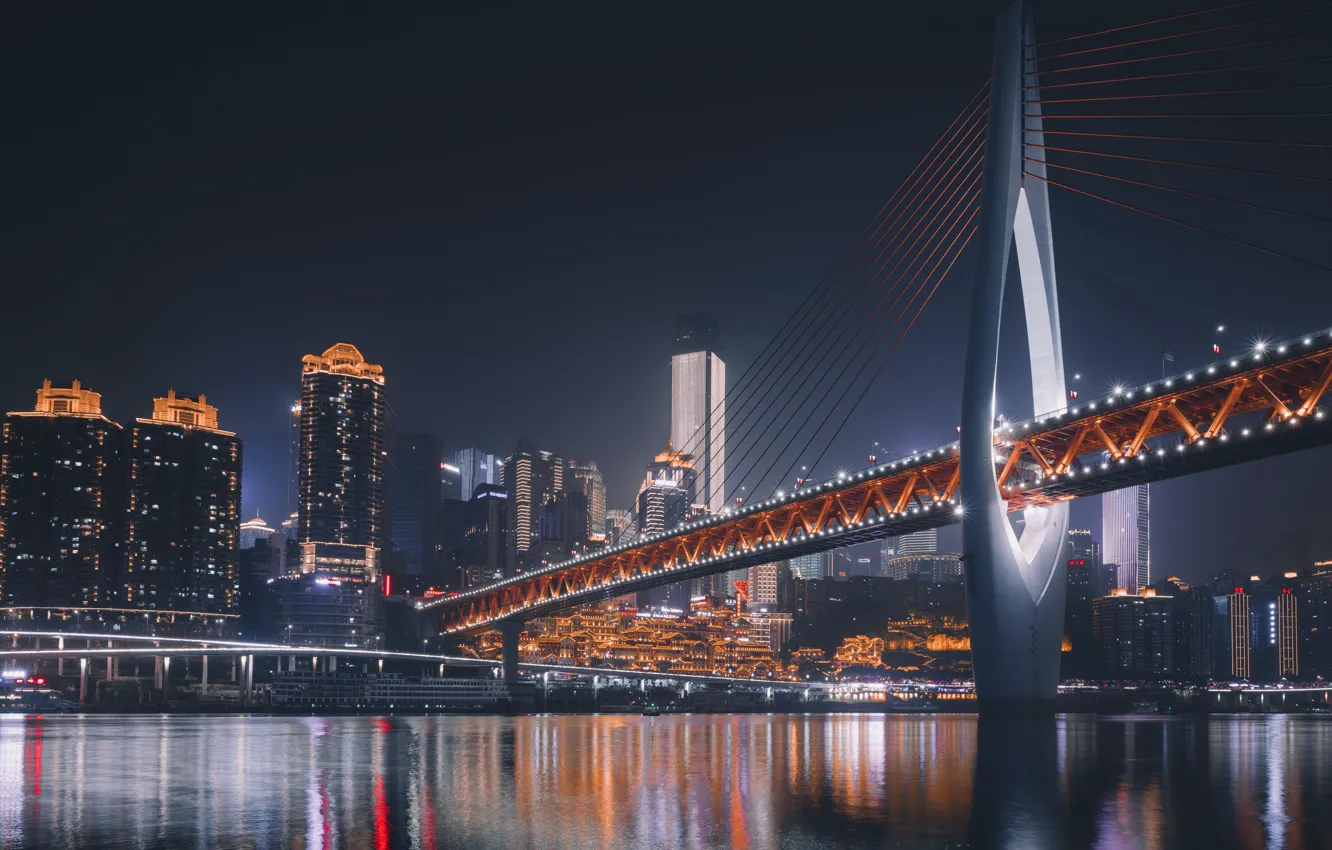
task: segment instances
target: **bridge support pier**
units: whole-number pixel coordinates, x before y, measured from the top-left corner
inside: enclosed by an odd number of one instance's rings
[[[1021,538],[1014,532],[995,475],[995,404],[1001,319],[1006,277],[1013,245],[1016,249],[1025,316],[1034,411],[1040,416],[1065,411],[1067,402],[1047,187],[1038,179],[1027,183],[1024,174],[1045,177],[1040,107],[1035,94],[1035,62],[1024,63],[1024,51],[1034,40],[1025,0],[1016,0],[997,17],[977,243],[978,258],[964,372],[960,454],[964,564],[977,699],[981,710],[1052,711],[1058,683],[1067,566],[1062,557],[1068,526],[1067,502],[1027,509]],[[1024,152],[1034,160],[1024,167]]]
[[[162,656],[154,656],[154,690],[162,690],[164,686],[163,663],[164,660]]]
[[[507,683],[511,684],[518,681],[519,645],[519,639],[524,625],[519,622],[506,621],[500,624],[500,629],[502,640],[502,662],[503,680]]]
[[[246,655],[245,672],[245,692],[247,701],[252,697],[253,693],[254,655]]]
[[[65,674],[65,657],[61,656],[58,660],[58,664],[57,675],[63,677]],[[65,647],[64,644],[64,637],[57,638],[57,648],[63,651]]]
[[[208,656],[204,654],[201,658],[201,690],[204,694],[207,692],[209,684],[208,679]]]
[[[80,676],[79,701],[81,704],[86,702],[87,694],[88,668],[89,659],[86,657],[79,658]]]

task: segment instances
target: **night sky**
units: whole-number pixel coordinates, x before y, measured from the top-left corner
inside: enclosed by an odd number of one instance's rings
[[[567,458],[594,459],[607,475],[610,507],[629,507],[645,462],[667,442],[673,314],[709,309],[723,325],[722,353],[735,380],[989,74],[992,3],[968,3],[902,16],[807,7],[789,19],[767,9],[725,19],[666,8],[583,17],[570,6],[457,13],[443,7],[341,13],[320,7],[103,4],[79,13],[34,3],[0,10],[0,94],[5,110],[0,268],[5,294],[0,406],[28,410],[43,378],[80,380],[103,395],[105,413],[121,423],[151,413],[151,399],[169,389],[204,394],[245,442],[244,511],[278,521],[285,496],[287,409],[298,393],[300,356],[347,340],[384,367],[400,430],[432,432],[451,450],[474,444],[503,455],[523,435]],[[1118,381],[1159,378],[1161,351],[1173,350],[1178,371],[1207,361],[1218,322],[1228,349],[1332,326],[1329,274],[1052,189],[1066,360],[1089,396]],[[1332,557],[1332,450],[1320,450],[1155,486],[1152,573],[1201,581],[1225,567],[1268,574]],[[954,439],[972,266],[969,255],[957,266],[828,455],[823,472],[862,466],[874,440],[905,453]],[[1327,229],[1199,210],[1193,221],[1332,266]],[[1201,7],[1196,3],[1038,5],[1040,31],[1051,38]],[[1212,192],[1266,191],[1265,202],[1329,214],[1325,188],[1245,179]],[[1274,119],[1241,128],[1252,138],[1328,141],[1332,121]],[[1310,174],[1332,175],[1328,154],[1244,150],[1244,163]],[[1243,102],[1245,110],[1328,112],[1328,88]],[[1000,385],[1000,408],[1023,417],[1020,376],[1011,357],[1013,379]],[[1327,16],[1274,23],[1277,36],[1332,26]],[[1098,501],[1074,505],[1074,524],[1100,530]],[[1257,71],[1206,82],[1217,87],[1267,84]],[[1019,309],[1006,322],[1006,352],[1023,342]],[[1299,69],[1300,82],[1328,80],[1326,63]],[[1251,17],[1309,7],[1273,2]]]

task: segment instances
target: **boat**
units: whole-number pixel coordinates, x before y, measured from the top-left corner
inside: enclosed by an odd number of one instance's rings
[[[1159,713],[1159,706],[1157,702],[1153,700],[1140,700],[1132,702],[1131,713],[1136,714],[1145,714],[1151,715]]]
[[[642,708],[641,715],[649,717],[655,717],[660,715],[660,708],[655,703],[646,705]]]

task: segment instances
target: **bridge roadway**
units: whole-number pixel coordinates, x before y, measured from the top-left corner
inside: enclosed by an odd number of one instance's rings
[[[225,657],[286,656],[413,661],[455,667],[484,667],[499,670],[503,665],[500,660],[424,653],[331,648],[235,641],[75,632],[22,630],[4,632],[14,640],[27,639],[83,640],[88,644],[82,647],[18,649],[0,650],[0,659],[17,662],[22,659],[85,659],[119,657]],[[832,688],[832,684],[786,681],[575,666],[520,663],[518,669],[528,673],[615,678],[651,681],[674,681],[701,684],[785,689],[806,691]],[[92,646],[94,642],[133,644],[129,646]]]
[[[1192,371],[1142,385],[1118,388],[1108,396],[1025,421],[1001,424],[994,434],[996,479],[1012,511],[1116,490],[1133,484],[1163,480],[1332,443],[1332,418],[1319,406],[1332,382],[1332,331],[1326,330],[1282,342],[1266,344]],[[959,481],[958,446],[956,442],[907,458],[790,491],[780,491],[771,498],[629,543],[600,550],[460,594],[417,603],[436,622],[440,633],[457,635],[528,619],[678,581],[959,522],[966,510],[955,498]]]

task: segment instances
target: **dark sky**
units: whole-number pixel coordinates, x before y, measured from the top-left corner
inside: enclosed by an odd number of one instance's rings
[[[205,393],[245,441],[245,511],[277,519],[285,493],[286,411],[298,390],[300,356],[348,340],[384,368],[401,429],[433,432],[449,449],[475,444],[503,454],[523,435],[567,457],[595,459],[607,473],[611,506],[628,506],[645,462],[667,441],[672,315],[708,308],[721,320],[731,377],[738,377],[989,73],[991,3],[905,13],[805,8],[789,19],[767,9],[722,18],[667,8],[583,17],[571,6],[456,13],[445,6],[340,13],[316,4],[242,7],[102,4],[75,13],[36,3],[0,11],[0,98],[5,110],[0,267],[6,294],[0,405],[25,410],[42,378],[78,378],[103,394],[106,413],[121,422],[143,415],[165,389]],[[1180,369],[1208,360],[1214,325],[1229,324],[1227,344],[1332,326],[1329,275],[1069,194],[1054,195],[1055,234],[1067,361],[1090,391],[1159,375],[1161,350],[1173,349]],[[1204,578],[1225,567],[1267,572],[1332,557],[1332,451],[1324,450],[1160,485],[1154,496],[1154,574]],[[859,467],[874,440],[905,452],[953,439],[972,266],[963,258],[837,442],[824,465]],[[1195,4],[1040,5],[1042,33],[1062,36],[1199,7]],[[1327,232],[1197,218],[1329,264]],[[1253,137],[1327,139],[1330,123],[1267,121]],[[1325,152],[1295,162],[1250,150],[1246,161],[1327,175]],[[1320,88],[1263,108],[1326,111],[1328,92]],[[1267,202],[1327,203],[1279,183]],[[1075,523],[1100,529],[1097,504],[1075,505]],[[1259,80],[1232,73],[1228,86]]]

